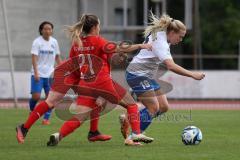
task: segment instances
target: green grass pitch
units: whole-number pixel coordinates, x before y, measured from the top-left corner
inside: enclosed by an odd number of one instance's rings
[[[1,128],[0,133],[0,160],[13,160],[17,159],[32,160],[56,159],[57,160],[72,160],[76,159],[81,160],[137,160],[135,159],[144,160],[202,160],[224,160],[228,159],[235,160],[239,160],[240,154],[240,111],[191,111],[191,116],[189,111],[171,111],[160,120],[156,120],[148,130],[146,134],[155,138],[155,140],[152,144],[148,144],[141,147],[128,147],[123,145],[123,138],[121,137],[119,129],[118,116],[121,111],[113,111],[105,116],[102,117],[100,121],[100,128],[101,132],[113,135],[112,141],[89,143],[86,138],[89,126],[89,122],[87,122],[74,133],[62,141],[57,147],[51,148],[46,147],[46,143],[50,134],[57,131],[63,122],[54,115],[50,126],[42,126],[40,120],[33,126],[31,131],[28,135],[24,145],[17,144],[15,137],[15,131],[14,129],[16,125],[26,119],[28,112],[27,110],[17,109],[0,109],[0,124]],[[182,144],[180,136],[183,128],[188,125],[195,125],[201,129],[203,133],[203,140],[199,146],[186,146]]]

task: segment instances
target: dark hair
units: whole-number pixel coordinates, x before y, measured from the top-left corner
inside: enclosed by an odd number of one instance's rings
[[[83,20],[82,21],[83,24],[82,29],[82,33],[83,31],[86,35],[87,34],[91,31],[92,27],[96,26],[99,24],[98,17],[96,15],[92,15],[91,14],[83,16]]]
[[[39,34],[42,35],[42,31],[45,25],[47,25],[47,24],[51,26],[53,30],[54,26],[51,22],[45,21],[41,23],[39,27]]]

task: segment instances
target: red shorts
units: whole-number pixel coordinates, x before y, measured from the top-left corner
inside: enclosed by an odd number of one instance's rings
[[[100,96],[101,97],[105,99],[114,104],[118,104],[122,98],[123,98],[126,93],[126,90],[117,83],[112,80],[109,73],[104,70],[100,71],[97,75],[97,77],[87,80],[82,80],[84,79],[79,80],[80,75],[78,74],[79,68],[79,64],[77,60],[78,59],[72,59],[68,60],[63,63],[55,68],[54,73],[53,83],[51,87],[52,90],[55,91],[59,92],[65,95],[70,88],[74,89],[76,94],[92,97],[96,99]]]
[[[79,95],[76,101],[77,105],[81,105],[86,106],[90,108],[95,108],[96,106],[96,98],[87,96],[80,95],[80,97]]]
[[[109,75],[101,75],[103,76],[98,76],[98,77],[94,82],[90,82],[85,80],[81,80],[79,81],[78,92],[81,95],[87,96],[91,97],[96,100],[99,97],[101,97],[105,99],[114,104],[117,104],[122,100],[126,93],[126,90],[117,83],[118,82],[113,81]],[[88,102],[90,105],[92,102],[91,103]],[[79,102],[81,101],[80,99]]]
[[[96,99],[92,97],[84,96],[79,96],[76,101],[77,105],[79,105],[91,108],[92,109],[90,115],[90,119],[92,120],[96,118],[96,119],[99,118],[100,113],[103,114],[105,113],[104,112],[101,112],[105,110],[105,108],[104,104],[103,106],[100,106],[96,105]],[[106,109],[106,113],[105,111],[106,114],[108,112]]]
[[[51,90],[64,94],[66,94],[69,89],[71,88],[74,90],[75,90],[77,85],[78,85],[79,81],[79,76],[77,71],[74,71],[78,69],[76,66],[75,69],[72,60],[69,60],[62,63],[62,64],[56,67],[54,71],[53,82],[51,86]]]

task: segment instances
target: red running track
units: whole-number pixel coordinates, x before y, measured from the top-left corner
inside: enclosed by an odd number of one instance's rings
[[[169,100],[170,108],[170,109],[179,110],[190,110],[188,109],[197,110],[240,110],[240,100]],[[11,100],[0,100],[0,109],[5,109],[14,108],[14,102]],[[18,104],[18,108],[21,108],[28,109],[28,100],[19,100]]]

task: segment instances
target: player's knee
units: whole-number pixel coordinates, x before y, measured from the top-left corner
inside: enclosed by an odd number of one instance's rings
[[[34,93],[36,94],[32,94],[32,99],[35,101],[39,101],[40,99],[40,94],[38,93]]]
[[[46,100],[44,101],[48,104],[49,108],[54,108],[54,106],[58,105],[60,101],[61,101],[64,96],[64,94],[57,92],[52,92],[50,91],[48,96]]]
[[[44,101],[48,104],[49,108],[54,108],[54,107],[57,103],[48,98]]]
[[[159,111],[159,106],[157,105],[153,105],[150,107],[148,107],[148,112],[149,110],[150,114],[154,115],[158,113]]]
[[[167,104],[163,104],[159,106],[161,107],[159,109],[161,113],[164,113],[168,111],[169,107],[169,105]]]
[[[49,108],[52,109],[53,109],[55,105],[52,103],[50,103],[46,101],[46,103],[47,103]]]

